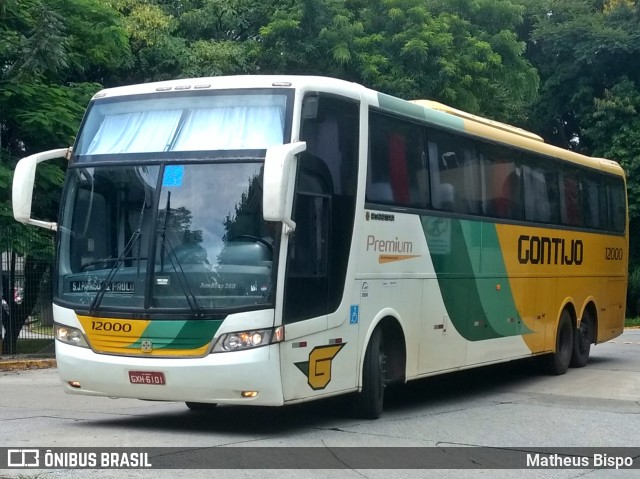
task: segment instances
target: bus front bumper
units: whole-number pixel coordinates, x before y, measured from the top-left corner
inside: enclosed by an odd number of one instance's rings
[[[89,349],[65,344],[56,340],[56,356],[59,373],[67,393],[122,398],[133,398],[151,400],[274,406],[284,405],[280,371],[279,348],[277,344],[243,351],[212,354],[199,358],[176,358],[134,357],[97,354]],[[257,393],[253,398],[251,393]]]

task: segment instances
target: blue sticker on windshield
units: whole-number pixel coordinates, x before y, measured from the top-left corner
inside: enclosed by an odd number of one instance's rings
[[[184,165],[169,165],[165,167],[162,185],[164,187],[181,187],[183,179],[184,173]]]

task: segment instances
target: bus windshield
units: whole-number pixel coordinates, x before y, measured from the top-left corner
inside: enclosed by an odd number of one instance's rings
[[[262,175],[266,148],[289,141],[293,89],[245,89],[208,91],[174,91],[93,99],[73,150],[60,223],[56,300],[93,314],[102,311],[150,311],[183,314],[266,307],[272,304],[273,242],[277,240],[276,225],[264,222],[262,215]]]
[[[104,310],[110,307],[177,309],[198,312],[269,304],[273,273],[273,243],[276,239],[275,225],[262,220],[262,162],[228,162],[71,168],[60,229],[58,299],[91,310]]]

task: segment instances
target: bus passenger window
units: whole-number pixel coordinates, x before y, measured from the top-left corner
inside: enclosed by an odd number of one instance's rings
[[[436,209],[465,214],[478,214],[480,210],[481,198],[479,161],[472,141],[435,130],[429,130],[427,134],[430,171],[431,175],[431,204]]]
[[[606,207],[606,189],[599,184],[596,177],[590,177],[588,176],[582,181],[583,191],[585,226],[590,228],[601,229],[606,229],[607,214]]]
[[[491,145],[483,145],[483,173],[485,190],[484,205],[484,213],[489,216],[500,218],[523,220],[522,167],[516,162],[518,154],[505,148]]]
[[[562,223],[569,226],[584,226],[582,190],[582,186],[578,172],[565,169],[560,171],[560,206]]]
[[[626,209],[624,185],[622,181],[612,181],[609,185],[610,223],[609,228],[616,232],[624,232],[626,224]]]
[[[423,129],[414,123],[372,112],[370,112],[370,136],[369,167],[367,177],[367,189],[366,193],[367,201],[389,205],[422,208],[426,207],[428,202],[428,177],[426,165],[426,155],[424,147]]]
[[[524,164],[522,168],[523,176],[525,219],[528,221],[557,224],[559,216],[558,203],[558,183],[555,165],[553,161],[542,158],[530,156],[525,156],[523,159]]]

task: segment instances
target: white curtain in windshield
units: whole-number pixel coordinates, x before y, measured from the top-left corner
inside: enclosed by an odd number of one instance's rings
[[[86,154],[111,154],[127,152],[137,153],[142,152],[157,152],[166,150],[169,142],[174,135],[180,119],[181,111],[177,110],[156,110],[152,111],[137,112],[109,115],[105,117],[90,145]]]
[[[173,150],[182,151],[229,149],[265,149],[271,146],[283,143],[283,134],[284,120],[281,108],[274,106],[251,106],[249,107],[225,107],[201,109],[193,111],[181,129]]]
[[[265,149],[271,146],[283,143],[284,113],[282,106],[262,105],[250,106],[227,106],[208,108],[161,110],[106,115],[85,154],[91,155],[102,154],[233,149]]]

